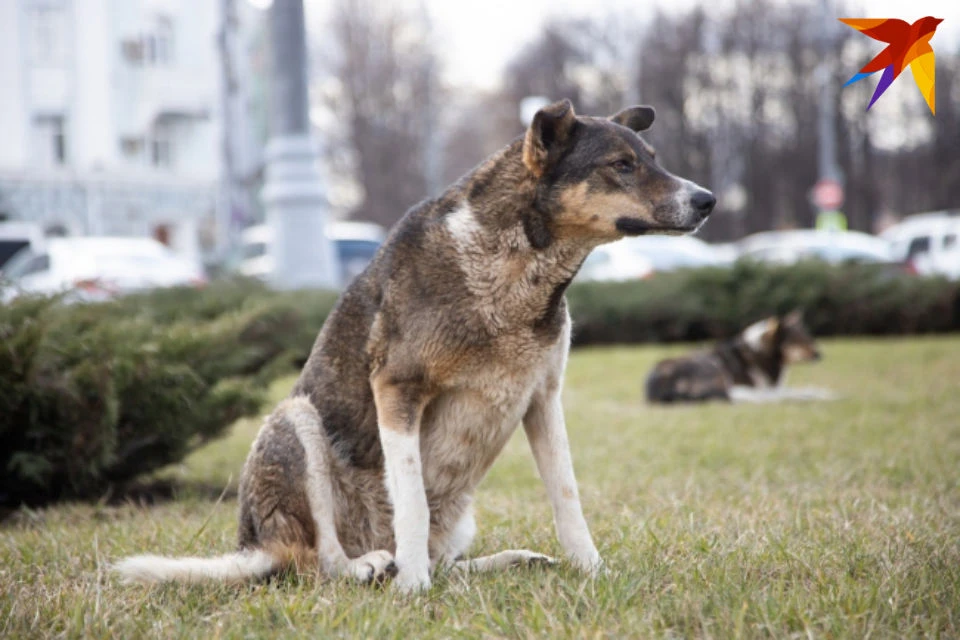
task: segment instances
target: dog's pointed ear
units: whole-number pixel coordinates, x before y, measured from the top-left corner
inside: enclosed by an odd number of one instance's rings
[[[654,121],[655,117],[655,110],[649,106],[634,106],[623,110],[608,119],[615,123],[629,128],[635,132],[641,132],[650,128]]]
[[[551,162],[567,142],[576,120],[576,116],[573,106],[569,100],[564,99],[544,107],[536,113],[525,136],[523,148],[523,163],[535,176],[539,177],[543,175]]]
[[[771,316],[758,321],[748,326],[741,334],[743,340],[751,347],[755,349],[759,349],[766,345],[774,343],[781,325],[780,317],[776,316]]]

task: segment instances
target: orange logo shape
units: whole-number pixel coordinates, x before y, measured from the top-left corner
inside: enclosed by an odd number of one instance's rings
[[[901,19],[857,19],[841,18],[840,21],[874,39],[889,45],[884,49],[847,82],[843,86],[854,83],[878,71],[884,71],[867,109],[872,106],[900,74],[907,65],[909,65],[915,81],[931,112],[935,114],[935,55],[929,42],[942,19],[927,16],[918,20],[911,25]]]

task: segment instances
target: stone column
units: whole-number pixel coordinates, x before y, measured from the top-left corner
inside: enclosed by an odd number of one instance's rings
[[[326,235],[329,208],[318,166],[318,147],[310,134],[304,13],[302,0],[274,0],[269,14],[271,48],[270,137],[265,151],[266,173],[262,195],[273,237],[270,251],[275,264],[271,279],[275,287],[286,289],[307,288],[338,288],[340,283],[339,265],[335,257],[333,245]]]

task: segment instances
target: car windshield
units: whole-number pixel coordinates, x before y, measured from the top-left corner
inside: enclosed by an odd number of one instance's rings
[[[922,237],[917,237],[911,240],[907,250],[907,255],[909,259],[920,254],[927,253],[930,251],[931,242],[929,236],[920,236]]]
[[[0,240],[0,269],[4,269],[4,264],[14,257],[19,251],[30,244],[28,240],[24,239],[7,239],[3,240]]]

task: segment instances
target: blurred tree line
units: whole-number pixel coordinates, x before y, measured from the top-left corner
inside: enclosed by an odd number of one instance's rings
[[[518,103],[530,95],[572,99],[580,114],[607,115],[637,101],[655,106],[659,117],[648,136],[665,168],[710,187],[720,196],[719,210],[704,232],[711,240],[732,239],[764,229],[812,226],[815,214],[807,195],[818,177],[818,102],[824,72],[834,87],[837,160],[846,185],[845,211],[851,228],[872,231],[880,216],[960,206],[960,48],[933,41],[937,56],[937,115],[932,118],[907,71],[892,90],[868,114],[864,111],[876,83],[871,80],[840,88],[882,46],[836,21],[825,31],[819,12],[802,3],[749,2],[708,13],[697,7],[686,12],[658,13],[642,24],[624,15],[552,20],[506,66],[498,90],[466,93],[443,87],[439,51],[427,16],[370,0],[338,0],[320,73],[331,79],[321,97],[335,116],[335,124],[324,134],[335,171],[358,187],[350,216],[390,225],[411,205],[443,188],[521,132]],[[839,6],[836,15],[856,14]]]

